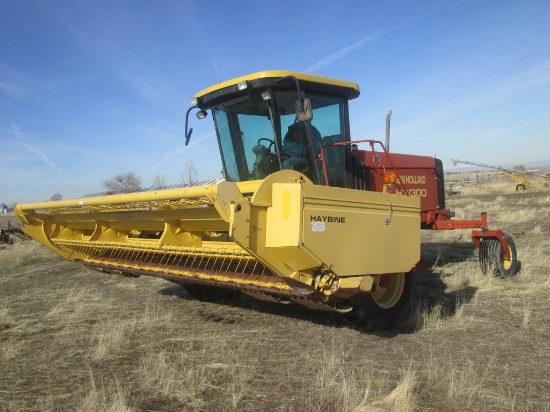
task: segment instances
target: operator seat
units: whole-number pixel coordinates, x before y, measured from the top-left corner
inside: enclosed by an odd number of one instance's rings
[[[304,122],[297,122],[289,126],[283,140],[282,153],[282,163],[283,169],[290,169],[299,171],[309,176],[312,172],[312,165],[306,131],[306,126]],[[317,156],[321,147],[322,138],[320,132],[314,126],[310,124],[310,128],[313,136],[315,155]]]
[[[256,157],[253,166],[254,179],[263,179],[269,175],[269,174],[273,173],[279,169],[279,165],[277,155],[271,152],[270,148],[268,148],[261,144],[256,144],[252,149],[252,150]]]

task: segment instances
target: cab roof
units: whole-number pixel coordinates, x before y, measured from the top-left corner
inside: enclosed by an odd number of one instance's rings
[[[269,88],[275,90],[296,90],[296,86],[295,81],[287,77],[294,77],[299,81],[300,89],[305,92],[332,95],[352,99],[358,97],[360,93],[359,87],[357,83],[299,72],[279,70],[270,70],[250,74],[220,83],[198,92],[195,96],[199,108],[208,108],[232,99],[252,92]],[[243,89],[242,85],[247,85]]]

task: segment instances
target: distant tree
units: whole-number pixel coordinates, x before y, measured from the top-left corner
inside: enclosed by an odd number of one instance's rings
[[[57,201],[62,200],[62,195],[60,193],[56,193],[54,194],[50,197],[50,201]]]
[[[158,188],[162,188],[166,186],[167,186],[167,180],[165,176],[160,174],[158,174],[154,176],[153,181],[153,187]]]
[[[140,191],[142,182],[140,177],[133,172],[126,172],[128,173],[116,175],[114,178],[103,181],[102,184],[107,191],[115,193],[130,193]]]
[[[193,162],[189,160],[188,160],[184,162],[184,169],[181,175],[184,184],[189,185],[195,184],[198,183],[198,171],[197,171]]]

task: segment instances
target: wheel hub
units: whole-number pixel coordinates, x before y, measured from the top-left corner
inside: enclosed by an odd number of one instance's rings
[[[377,305],[383,308],[390,308],[397,304],[402,296],[405,285],[405,273],[399,273],[395,274],[388,274],[382,275],[379,279],[375,289],[372,294],[373,298]]]

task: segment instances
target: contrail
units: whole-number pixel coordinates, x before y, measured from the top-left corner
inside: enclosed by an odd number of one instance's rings
[[[13,134],[21,143],[27,150],[36,155],[47,165],[53,170],[61,175],[62,171],[54,162],[52,162],[46,154],[34,146],[24,142],[22,138],[24,134],[18,126],[12,126],[11,131]]]
[[[31,152],[35,154],[40,158],[41,158],[43,162],[55,171],[60,174],[62,173],[62,170],[53,163],[46,154],[41,151],[37,148],[29,144],[22,142],[21,142],[24,147]]]
[[[381,30],[373,34],[362,39],[350,46],[346,47],[339,51],[323,59],[311,66],[302,71],[305,72],[314,72],[331,64],[343,58],[347,55],[366,44],[384,36],[400,28],[403,24],[394,27],[386,30]]]
[[[163,166],[170,161],[175,157],[190,150],[190,148],[183,145],[178,148],[172,151],[161,159],[155,164],[150,168],[154,170],[159,168]],[[213,130],[204,135],[197,138],[192,139],[190,143],[191,146],[203,141],[211,138],[215,135],[215,131]]]

